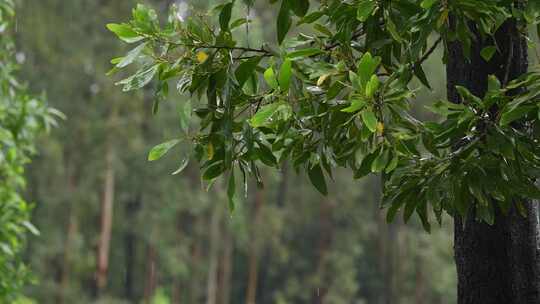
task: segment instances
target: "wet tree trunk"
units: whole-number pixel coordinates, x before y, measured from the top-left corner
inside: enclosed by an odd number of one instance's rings
[[[525,203],[528,213],[527,217],[520,217],[514,207],[508,216],[503,215],[500,210],[496,210],[495,224],[491,226],[475,221],[474,212],[466,219],[455,218],[455,257],[458,275],[458,304],[535,304],[540,303],[540,265],[538,235],[538,207],[536,203]],[[498,31],[495,39],[500,51],[490,62],[484,62],[479,53],[485,46],[494,44],[487,37],[485,42],[477,35],[477,41],[473,42],[470,61],[466,59],[461,44],[455,41],[448,45],[447,83],[449,100],[456,103],[460,102],[455,86],[460,85],[467,87],[474,95],[483,96],[486,91],[488,75],[494,74],[504,83],[517,77],[527,71],[528,62],[526,41],[520,34],[514,21],[507,21]]]

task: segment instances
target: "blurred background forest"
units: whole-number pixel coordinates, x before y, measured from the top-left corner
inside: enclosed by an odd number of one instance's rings
[[[304,303],[353,304],[455,304],[456,277],[452,254],[451,219],[428,235],[417,222],[386,224],[384,212],[379,209],[379,187],[376,179],[355,181],[348,172],[337,173],[328,197],[320,196],[304,177],[287,168],[279,172],[263,172],[266,182],[264,190],[252,185],[233,215],[228,213],[225,187],[218,182],[208,193],[199,180],[197,166],[189,164],[183,174],[171,176],[170,168],[180,165],[181,157],[172,153],[164,160],[153,163],[146,162],[148,150],[179,132],[179,113],[189,96],[172,95],[157,116],[152,115],[153,90],[124,94],[105,73],[111,68],[110,58],[125,53],[125,49],[105,27],[107,23],[127,20],[137,0],[30,0],[21,2],[16,23],[18,50],[17,59],[23,66],[21,78],[27,80],[32,92],[45,92],[50,104],[67,115],[68,119],[38,144],[39,155],[28,170],[27,198],[36,203],[32,218],[42,235],[31,238],[25,254],[36,279],[25,291],[30,303],[74,303],[237,304]],[[275,42],[274,26],[277,10],[265,1],[257,1],[249,13],[251,20],[249,38],[252,45]],[[165,15],[168,6],[175,3],[191,14],[221,2],[216,0],[145,1]],[[442,89],[445,79],[441,63],[434,61],[425,66],[432,83]],[[428,92],[420,92],[417,102],[437,97]],[[244,26],[238,28],[239,36],[246,37]],[[240,10],[233,13],[238,17],[248,14]],[[418,105],[418,115],[426,115]]]

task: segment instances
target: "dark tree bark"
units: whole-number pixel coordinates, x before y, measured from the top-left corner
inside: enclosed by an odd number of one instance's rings
[[[536,202],[527,202],[525,205],[528,212],[527,217],[520,216],[514,206],[508,216],[496,209],[495,224],[492,226],[476,221],[473,209],[466,219],[455,218],[455,257],[458,275],[458,304],[540,304],[540,263],[538,235],[538,207]],[[527,45],[525,39],[519,32],[515,21],[510,20],[503,24],[495,36],[495,41],[500,51],[488,63],[481,58],[480,52],[486,45],[493,45],[493,40],[485,37],[485,41],[477,35],[472,47],[470,60],[465,58],[462,46],[457,42],[453,42],[448,45],[447,83],[449,100],[456,103],[460,102],[455,86],[460,85],[467,87],[476,96],[485,96],[488,75],[495,75],[504,83],[516,78],[527,71],[528,66]],[[470,28],[474,31],[474,24]]]

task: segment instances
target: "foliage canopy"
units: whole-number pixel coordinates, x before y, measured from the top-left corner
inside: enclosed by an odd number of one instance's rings
[[[490,88],[485,96],[475,96],[465,87],[457,87],[462,103],[456,104],[443,100],[433,101],[428,108],[441,118],[435,121],[421,121],[412,116],[411,103],[416,95],[411,82],[416,79],[430,89],[430,83],[421,66],[441,44],[446,59],[449,43],[460,41],[467,56],[478,39],[489,41],[505,21],[514,20],[521,25],[521,35],[527,36],[528,26],[540,22],[540,3],[503,0],[474,1],[470,0],[397,0],[391,1],[357,0],[352,1],[324,0],[317,4],[304,0],[270,0],[280,9],[277,21],[277,43],[252,47],[245,43],[250,23],[249,17],[233,18],[239,9],[253,5],[253,0],[224,2],[205,14],[184,18],[173,5],[168,18],[163,25],[154,10],[142,5],[135,7],[131,22],[107,25],[124,42],[136,45],[127,55],[112,60],[114,73],[134,63],[140,68],[133,74],[117,83],[126,91],[141,89],[154,81],[156,94],[154,113],[168,94],[170,85],[197,98],[183,105],[180,115],[181,136],[153,148],[148,160],[157,160],[179,143],[193,146],[186,159],[193,157],[201,164],[202,178],[211,184],[220,176],[228,177],[230,208],[234,209],[237,172],[242,174],[244,185],[250,176],[262,185],[259,166],[278,167],[289,159],[298,171],[305,171],[313,185],[323,194],[327,194],[327,181],[336,167],[350,168],[357,179],[372,174],[381,174],[384,185],[384,203],[391,221],[400,209],[406,221],[416,212],[426,229],[430,231],[431,213],[440,222],[444,212],[454,216],[464,216],[475,207],[477,219],[493,224],[495,203],[505,212],[514,202],[519,208],[525,199],[540,198],[540,191],[533,182],[539,177],[540,161],[540,73],[534,71],[512,81],[491,76],[485,80]],[[482,59],[489,62],[500,49],[493,45],[481,50]],[[185,160],[176,174],[187,166]]]
[[[12,300],[28,278],[28,272],[22,260],[21,253],[24,243],[26,233],[38,234],[37,230],[29,221],[31,205],[22,198],[20,191],[25,186],[24,167],[30,160],[30,156],[35,153],[35,140],[38,135],[55,124],[55,117],[62,114],[46,106],[42,97],[35,97],[28,94],[24,85],[19,82],[15,75],[18,67],[14,45],[11,35],[14,13],[14,3],[10,0],[0,0],[0,298]]]

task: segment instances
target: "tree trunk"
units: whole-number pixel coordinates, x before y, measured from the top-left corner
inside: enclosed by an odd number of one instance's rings
[[[255,196],[255,201],[253,213],[253,221],[251,225],[252,229],[251,230],[250,244],[248,262],[248,274],[246,296],[246,304],[255,304],[257,295],[258,275],[259,244],[259,240],[257,240],[256,227],[259,227],[259,223],[260,213],[264,198],[264,193],[262,189],[257,189]]]
[[[334,224],[332,220],[333,215],[334,203],[326,198],[321,203],[320,208],[319,227],[319,234],[317,260],[316,275],[318,279],[316,288],[315,288],[311,303],[316,304],[321,304],[325,303],[325,298],[328,292],[328,285],[327,278],[328,276],[326,268],[327,262],[327,257],[331,248],[334,237]]]
[[[538,207],[536,203],[525,203],[528,213],[527,217],[521,217],[513,207],[508,217],[496,209],[495,224],[491,226],[475,221],[474,211],[465,219],[455,218],[455,257],[458,275],[458,304],[540,304],[540,269],[538,245]],[[479,54],[484,47],[493,43],[489,37],[483,42],[479,35],[475,35],[477,41],[473,42],[470,61],[465,58],[462,46],[459,42],[453,42],[448,45],[447,84],[449,101],[460,102],[455,86],[460,85],[467,87],[476,96],[485,96],[488,75],[495,75],[504,83],[517,77],[527,71],[528,60],[526,40],[519,34],[516,22],[511,20],[504,23],[495,36],[496,44],[501,51],[486,63]]]
[[[234,244],[234,240],[230,232],[226,230],[226,234],[224,237],[223,252],[222,256],[220,282],[218,304],[229,304],[230,302],[232,282],[233,258]]]
[[[105,288],[107,283],[107,275],[109,263],[109,256],[112,228],[113,212],[114,192],[115,184],[114,159],[114,152],[112,143],[109,142],[106,148],[104,186],[101,208],[101,223],[97,257],[97,268],[96,279],[97,295],[99,296]]]
[[[135,271],[136,267],[137,239],[137,235],[135,229],[136,225],[135,218],[141,206],[141,195],[138,193],[134,199],[125,204],[125,214],[127,225],[124,236],[125,274],[124,292],[126,299],[135,302],[136,297],[135,292],[135,284],[136,280]]]
[[[200,279],[199,268],[201,261],[202,250],[198,240],[194,240],[191,256],[191,271],[189,286],[190,284],[189,295],[190,303],[199,303],[199,299],[201,298],[201,291],[202,283]],[[199,226],[199,218],[196,223],[196,226]]]
[[[417,244],[415,262],[414,260],[415,266],[415,274],[416,278],[415,287],[415,304],[422,304],[426,303],[426,293],[424,271],[424,260],[422,256],[422,251],[425,250],[422,239],[419,239]]]
[[[179,279],[174,279],[172,285],[172,290],[171,303],[174,304],[181,304],[182,302],[182,291],[181,284]]]
[[[220,228],[221,206],[217,205],[212,205],[211,208],[213,208],[210,223],[209,267],[208,271],[207,288],[207,299],[206,304],[216,304],[217,293],[217,289],[219,254]]]
[[[157,284],[156,266],[156,262],[157,256],[156,250],[152,244],[149,244],[147,249],[146,266],[146,279],[144,293],[144,303],[150,304],[155,292]]]
[[[57,297],[57,303],[61,304],[65,303],[66,294],[69,288],[69,278],[72,255],[72,246],[78,230],[78,226],[75,198],[78,180],[77,170],[75,168],[72,161],[68,159],[66,166],[67,180],[67,190],[70,198],[69,205],[69,213],[67,229],[63,255],[63,263],[60,276],[58,296]]]
[[[388,226],[386,238],[387,245],[386,258],[387,267],[385,277],[385,284],[387,292],[387,304],[398,304],[401,302],[398,294],[397,287],[398,282],[397,277],[399,273],[397,265],[397,261],[399,253],[398,234],[398,223],[396,220],[395,222],[387,224]],[[383,219],[383,225],[385,220]]]

